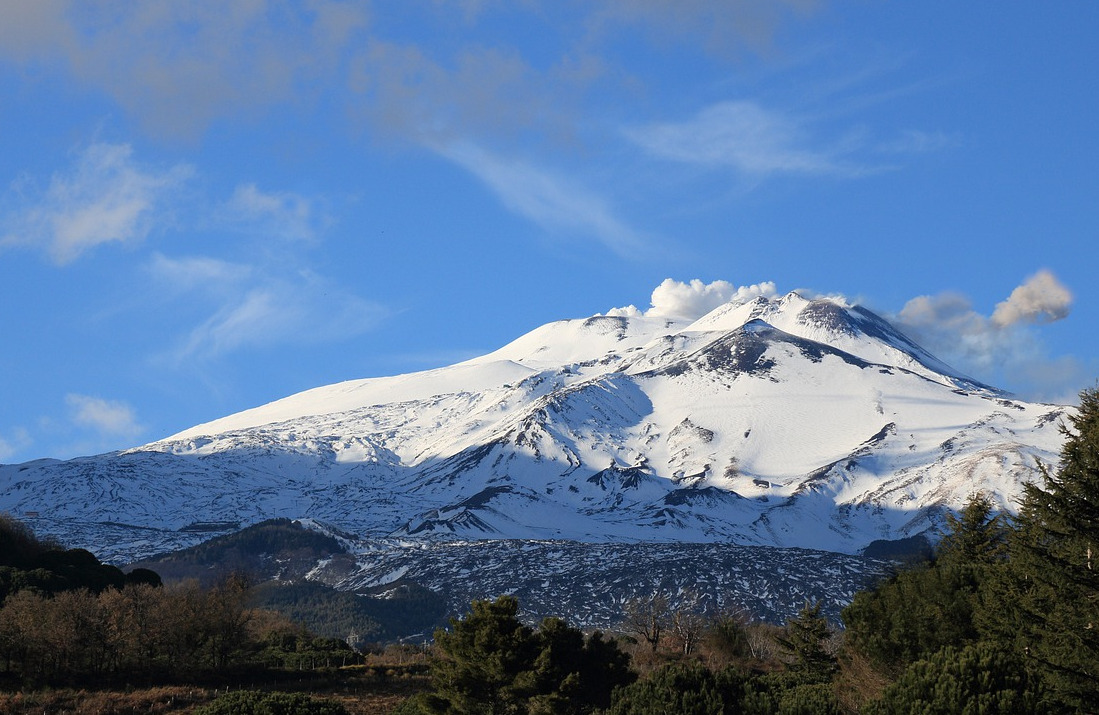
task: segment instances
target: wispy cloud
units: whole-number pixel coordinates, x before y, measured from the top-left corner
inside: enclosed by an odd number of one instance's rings
[[[810,175],[857,176],[876,169],[849,159],[853,148],[842,143],[830,148],[814,147],[806,127],[791,116],[767,109],[752,101],[729,101],[707,107],[690,120],[674,123],[656,123],[627,129],[625,133],[628,138],[654,157],[713,168],[727,168],[755,178],[781,174]]]
[[[66,396],[66,402],[70,409],[72,422],[80,427],[93,430],[102,438],[117,438],[132,439],[141,434],[145,428],[138,423],[134,409],[124,402],[107,400],[102,398],[72,393]]]
[[[179,294],[179,299],[201,303],[210,311],[205,319],[188,330],[165,357],[178,365],[194,359],[209,360],[237,350],[340,341],[357,336],[375,327],[390,311],[379,303],[363,299],[320,275],[308,270],[280,274],[275,267],[234,263],[208,257],[172,258],[158,254],[148,265],[149,275],[167,291]]]
[[[14,0],[5,5],[5,21],[0,27],[0,59],[59,70],[110,96],[153,135],[194,139],[219,117],[260,114],[279,104],[315,108],[323,96],[338,96],[377,127],[412,136],[440,131],[462,132],[478,127],[527,125],[555,104],[544,96],[546,85],[506,41],[497,50],[475,39],[481,3],[467,4],[457,12],[469,20],[461,26],[472,35],[449,57],[431,57],[423,46],[377,33],[370,16],[379,11],[364,3],[341,0],[291,0],[276,3],[252,0],[149,0],[123,10],[104,3],[91,4],[77,0]],[[457,10],[452,3],[432,3],[407,11],[419,14],[416,25],[447,25]],[[400,17],[407,10],[394,6],[385,14]]]
[[[250,0],[192,0],[184,4],[168,0],[150,0],[122,8],[109,4],[91,4],[75,0],[14,0],[4,5],[5,22],[0,26],[0,58],[62,67],[81,81],[109,94],[150,130],[158,134],[189,137],[201,131],[215,118],[309,95],[309,81],[330,74],[353,36],[367,26],[367,9],[360,4],[329,0],[281,3],[257,2]]]
[[[22,195],[20,205],[3,218],[3,233],[0,245],[37,247],[45,251],[58,266],[71,263],[87,251],[106,243],[134,243],[143,240],[162,218],[169,192],[180,185],[193,174],[186,164],[160,170],[140,166],[133,159],[131,146],[99,143],[89,146],[77,156],[75,163],[68,171],[55,174],[44,191],[36,191],[25,182],[19,188]]]
[[[168,316],[194,315],[196,309],[208,311],[199,324],[184,327],[173,360],[211,357],[250,347],[336,341],[361,334],[388,313],[381,305],[361,298],[311,269],[307,252],[320,238],[331,219],[316,206],[324,201],[288,192],[262,191],[253,184],[242,184],[224,201],[203,200],[199,190],[178,203],[173,196],[196,173],[185,164],[158,171],[138,163],[129,145],[99,143],[80,151],[72,167],[54,174],[46,188],[38,191],[28,179],[9,192],[8,203],[17,205],[0,218],[0,246],[41,249],[59,265],[66,265],[106,243],[137,245],[156,229],[212,228],[254,246],[247,263],[206,255],[171,257],[157,250],[143,262],[150,282],[149,299],[161,306],[174,305]],[[113,428],[126,437],[126,406],[75,394],[68,400],[78,423],[107,432]],[[13,451],[17,442],[14,436],[5,438],[0,451]],[[176,210],[189,216],[184,225],[176,222]]]
[[[791,12],[805,14],[817,4],[812,0],[679,0],[675,3],[664,0],[604,0],[592,4],[592,23],[599,27],[639,25],[663,40],[699,42],[699,37],[708,52],[719,55],[737,54],[746,48],[756,51],[768,51],[775,33],[783,21]]]
[[[505,159],[472,144],[464,143],[443,147],[440,153],[468,170],[484,182],[509,209],[533,221],[548,231],[566,231],[582,234],[596,239],[617,253],[628,255],[648,248],[645,237],[618,218],[605,200],[597,195],[582,188],[577,183],[517,160]]]
[[[276,105],[296,105],[310,110],[335,97],[356,115],[368,118],[372,128],[437,142],[468,138],[484,142],[489,136],[537,127],[543,136],[569,131],[586,94],[599,80],[621,81],[622,70],[607,67],[620,34],[647,39],[662,50],[688,45],[694,50],[700,36],[714,56],[768,51],[773,35],[791,17],[814,6],[813,0],[604,0],[587,3],[563,3],[547,0],[506,3],[487,1],[376,4],[338,0],[288,0],[278,3],[252,0],[147,0],[124,10],[107,3],[89,3],[78,0],[10,0],[0,27],[0,60],[59,71],[110,96],[152,134],[194,139],[218,118],[261,114]],[[532,54],[514,37],[500,36],[494,19],[500,16],[543,32],[549,41]],[[401,33],[403,27],[444,28],[454,41],[428,46],[417,33]]]
[[[367,137],[399,138],[428,148],[449,147],[445,154],[490,186],[511,209],[547,228],[586,232],[625,254],[646,242],[592,187],[579,189],[574,178],[549,174],[543,162],[526,163],[502,158],[534,145],[600,151],[580,136],[606,123],[606,96],[636,97],[639,85],[663,80],[638,75],[618,63],[615,49],[623,33],[663,52],[675,52],[703,37],[711,54],[765,53],[776,31],[791,18],[815,6],[813,0],[601,0],[582,4],[535,0],[518,4],[478,0],[380,5],[332,0],[292,0],[276,3],[241,0],[148,1],[127,10],[69,0],[15,0],[0,28],[0,59],[59,71],[110,96],[153,135],[197,137],[216,119],[266,113],[276,104],[299,104],[306,112],[335,106],[357,120]],[[672,160],[728,167],[755,177],[778,173],[848,175],[865,171],[838,148],[823,146],[806,133],[804,124],[753,102],[728,102],[705,110],[689,122],[637,126],[627,134],[650,155]],[[286,236],[314,236],[325,217],[305,198],[243,184],[226,210],[267,216],[267,226]],[[537,51],[498,32],[500,14],[521,26],[547,29]],[[447,27],[448,42],[426,44],[421,33],[400,30],[407,27]]]
[[[233,261],[210,255],[172,257],[156,250],[143,261],[150,284],[149,298],[163,306],[173,304],[172,316],[193,315],[196,309],[209,311],[200,324],[187,326],[175,352],[174,359],[207,358],[250,347],[335,341],[362,334],[388,313],[381,305],[362,298],[311,269],[307,250],[317,244],[331,221],[322,200],[287,192],[261,190],[251,183],[240,184],[226,201],[202,199],[202,191],[187,192],[186,199],[176,200],[175,195],[196,173],[186,164],[158,170],[139,164],[130,145],[99,143],[80,151],[73,166],[54,174],[46,188],[38,191],[28,179],[9,192],[8,203],[16,205],[0,218],[0,247],[25,247],[44,251],[56,264],[65,266],[106,243],[137,245],[157,229],[220,231],[250,257],[247,261]],[[69,402],[85,425],[108,426],[100,417],[123,415],[122,407],[76,395]],[[176,220],[175,211],[189,216],[182,224]]]
[[[232,262],[207,256],[169,257],[156,252],[146,266],[157,285],[174,293],[195,290],[211,291],[218,290],[231,290],[247,281],[256,272],[252,266]]]
[[[10,459],[16,455],[21,453],[33,443],[29,431],[22,427],[18,427],[5,434],[0,434],[0,462]]]
[[[316,276],[303,274],[298,282],[270,281],[250,289],[236,300],[228,303],[200,325],[193,329],[175,354],[179,358],[201,357],[207,358],[244,348],[265,347],[282,344],[307,344],[342,340],[357,336],[376,326],[390,312],[382,306],[328,285]]]
[[[958,136],[940,132],[929,132],[918,130],[905,130],[895,139],[880,143],[876,148],[878,152],[885,154],[906,155],[931,153],[957,146],[962,142]]]
[[[314,241],[332,219],[324,212],[318,210],[313,199],[291,192],[263,192],[254,183],[239,185],[222,209],[227,220],[237,227],[292,241]]]

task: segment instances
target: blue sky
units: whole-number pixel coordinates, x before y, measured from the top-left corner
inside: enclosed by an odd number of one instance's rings
[[[973,376],[1032,399],[1067,400],[1099,378],[1099,281],[1095,280],[1099,218],[1099,48],[1099,3],[1030,3],[588,0],[445,1],[221,0],[114,2],[5,0],[0,41],[0,462],[71,456],[132,446],[323,383],[437,367],[489,351],[545,322],[664,301],[695,305],[755,284],[846,296],[894,319],[940,357]]]

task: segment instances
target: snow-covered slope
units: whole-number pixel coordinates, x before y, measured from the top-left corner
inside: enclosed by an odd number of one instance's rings
[[[497,538],[739,543],[855,552],[873,540],[925,532],[977,490],[989,492],[1007,509],[1040,462],[1056,463],[1064,407],[1023,403],[950,369],[870,311],[835,298],[810,300],[793,293],[778,299],[728,303],[690,324],[660,318],[605,316],[547,324],[489,355],[445,368],[393,377],[359,380],[318,388],[197,427],[133,450],[62,462],[50,461],[0,467],[0,507],[18,515],[37,512],[45,527],[106,522],[176,530],[194,522],[246,523],[273,516],[312,517],[362,535],[411,539]]]

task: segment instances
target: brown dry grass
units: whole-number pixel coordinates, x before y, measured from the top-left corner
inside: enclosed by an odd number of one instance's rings
[[[393,665],[390,667],[365,667],[347,668],[348,676],[338,684],[325,690],[318,690],[314,694],[339,701],[353,715],[386,715],[397,705],[413,695],[429,689],[430,679],[421,665]]]
[[[868,703],[881,697],[882,692],[891,684],[892,680],[887,674],[881,672],[864,656],[852,650],[844,650],[839,655],[840,671],[835,681],[837,700],[845,712],[858,712]]]
[[[0,693],[0,714],[24,715],[134,715],[187,714],[216,697],[217,690],[195,686],[160,686],[142,689],[126,690],[46,689],[28,692]],[[353,715],[386,715],[398,704],[417,692],[427,689],[429,680],[422,665],[392,663],[390,667],[361,667],[342,669],[339,676],[321,686],[317,681],[303,683],[299,686],[292,682],[281,682],[274,686],[279,690],[298,690],[338,701]]]
[[[130,715],[136,713],[185,713],[204,703],[209,702],[214,696],[214,691],[201,688],[181,686],[172,686],[130,691],[47,690],[24,693],[0,693],[0,712],[16,714],[55,715],[69,714],[90,715]]]

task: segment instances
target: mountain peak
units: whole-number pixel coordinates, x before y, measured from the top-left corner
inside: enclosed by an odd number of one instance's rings
[[[974,491],[986,491],[1007,509],[1041,462],[1055,462],[1062,438],[1056,427],[1064,409],[1018,402],[952,371],[872,311],[837,297],[807,297],[795,291],[778,298],[759,296],[724,303],[693,322],[636,312],[551,322],[482,357],[434,370],[320,387],[194,428],[142,448],[84,459],[0,467],[0,509],[33,514],[60,529],[111,522],[169,534],[192,523],[247,523],[273,517],[316,518],[350,532],[377,538],[527,538],[593,541],[715,541],[856,551],[875,539],[911,536],[936,527],[945,509],[960,507]]]

